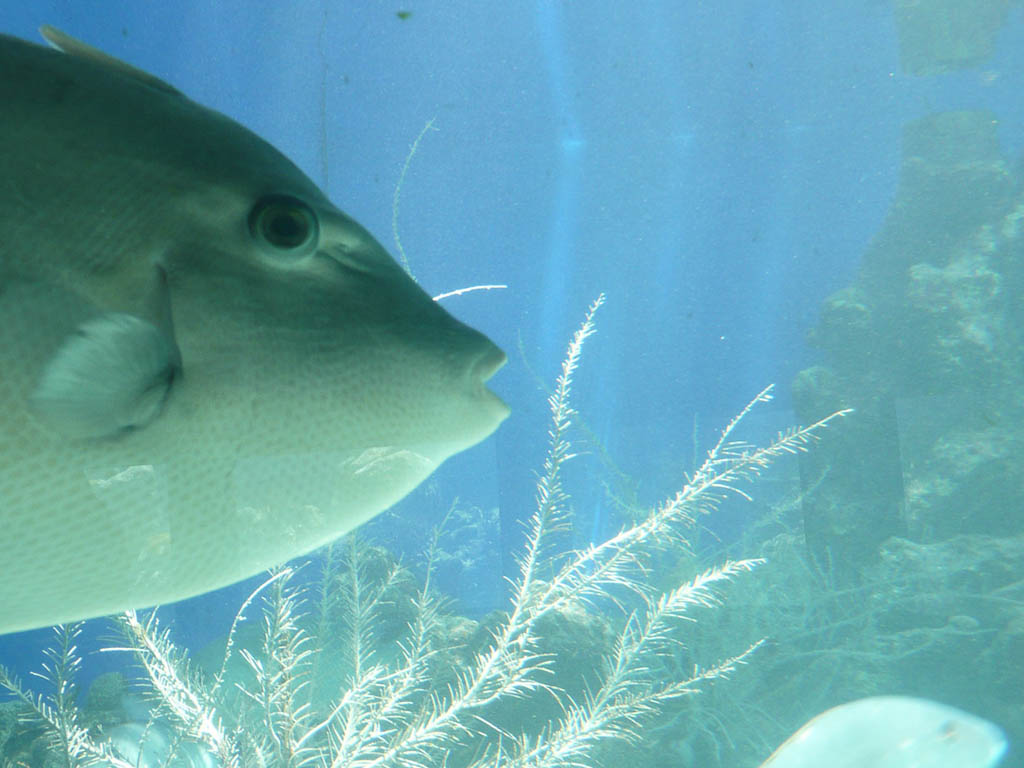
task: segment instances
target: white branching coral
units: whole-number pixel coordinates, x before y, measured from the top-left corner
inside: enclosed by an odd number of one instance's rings
[[[717,606],[716,587],[758,566],[758,560],[726,561],[662,593],[649,580],[649,564],[658,553],[686,546],[686,535],[698,516],[711,512],[730,491],[747,496],[739,485],[753,478],[779,456],[803,450],[843,410],[807,427],[786,431],[765,447],[756,447],[736,440],[733,433],[753,407],[772,398],[766,388],[728,425],[699,468],[675,494],[603,542],[577,550],[561,547],[573,519],[570,497],[563,485],[563,467],[574,456],[569,436],[575,413],[570,400],[572,381],[604,296],[593,303],[572,339],[549,402],[551,417],[547,455],[536,485],[536,509],[529,521],[508,608],[471,655],[452,655],[439,594],[432,584],[438,538],[429,547],[425,580],[411,595],[395,588],[402,575],[396,566],[370,579],[356,539],[331,548],[322,559],[323,577],[318,591],[295,585],[295,568],[278,569],[243,605],[233,623],[220,672],[208,678],[196,672],[153,613],[143,619],[131,612],[119,619],[123,649],[135,654],[154,702],[153,717],[180,742],[201,742],[222,768],[456,768],[553,768],[596,764],[601,747],[610,740],[638,741],[640,723],[711,680],[727,676],[757,649],[759,642],[707,668],[694,668],[680,679],[665,679],[663,661],[674,658],[680,645],[680,631],[694,606]],[[0,670],[0,685],[14,691],[57,736],[55,743],[70,765],[124,766],[124,761],[78,724],[74,701],[67,688],[79,661],[73,652],[74,629],[60,629],[44,675],[57,689],[51,700],[36,699],[8,674]],[[582,610],[605,616],[610,605],[619,610],[617,636],[581,696],[560,689],[540,627],[551,616]],[[542,728],[518,732],[493,719],[497,707],[534,696],[557,702],[557,713]],[[347,680],[328,706],[314,697],[330,633],[341,634]],[[398,595],[408,602],[412,617],[401,639],[385,654],[376,629],[381,610]],[[256,600],[262,601],[262,642],[238,649],[237,629]],[[244,660],[245,675],[229,684],[229,659],[233,654]]]

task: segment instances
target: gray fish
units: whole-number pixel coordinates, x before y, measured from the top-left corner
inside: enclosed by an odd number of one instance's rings
[[[995,768],[1007,751],[1007,741],[1001,730],[992,723],[953,707],[926,699],[902,696],[877,696],[857,700],[830,709],[812,719],[791,736],[760,768],[927,768]]]
[[[227,585],[331,541],[399,500],[449,457],[489,436],[509,411],[484,384],[507,359],[485,336],[457,322],[415,284],[364,228],[333,206],[311,181],[277,150],[235,122],[195,103],[162,81],[46,26],[42,33],[57,51],[0,35],[0,462],[0,634],[174,601]]]

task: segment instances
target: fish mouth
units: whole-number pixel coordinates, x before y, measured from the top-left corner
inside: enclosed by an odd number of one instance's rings
[[[470,371],[471,381],[474,382],[477,397],[486,405],[492,425],[492,430],[510,414],[510,408],[500,397],[485,385],[488,380],[507,363],[508,359],[505,353],[494,345],[489,343],[486,348],[476,359],[471,366]]]
[[[491,379],[497,371],[501,369],[508,361],[507,355],[500,349],[493,345],[489,345],[487,349],[476,359],[471,368],[471,375],[482,383],[484,383]]]

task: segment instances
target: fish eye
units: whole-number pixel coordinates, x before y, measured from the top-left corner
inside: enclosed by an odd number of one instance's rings
[[[319,232],[317,217],[310,207],[298,199],[287,196],[267,196],[257,202],[249,215],[249,228],[254,237],[270,246],[276,251],[294,255],[304,255],[316,248]]]

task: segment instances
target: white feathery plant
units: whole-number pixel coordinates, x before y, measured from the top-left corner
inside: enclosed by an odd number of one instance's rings
[[[35,722],[44,726],[53,751],[66,768],[84,768],[95,765],[103,765],[112,768],[137,768],[132,764],[115,754],[108,743],[93,739],[82,723],[80,713],[75,701],[78,691],[74,678],[82,663],[75,643],[81,631],[82,622],[54,627],[54,643],[43,651],[45,660],[42,664],[43,671],[30,673],[46,683],[52,690],[48,696],[33,693],[7,668],[0,664],[0,687],[12,694],[22,705],[19,720]]]
[[[549,403],[551,418],[547,456],[536,486],[536,510],[529,521],[508,610],[490,631],[485,647],[454,670],[454,681],[443,685],[436,680],[440,656],[451,648],[431,574],[437,553],[437,534],[429,548],[425,581],[412,599],[414,615],[390,662],[381,661],[374,624],[400,569],[393,568],[372,585],[354,537],[340,560],[328,550],[318,609],[309,609],[303,591],[289,583],[296,569],[280,568],[244,602],[233,623],[220,672],[209,680],[196,673],[151,612],[144,621],[131,611],[118,621],[125,644],[141,665],[156,703],[153,717],[173,723],[178,738],[204,743],[223,768],[439,768],[568,768],[596,763],[600,746],[610,740],[639,741],[639,724],[678,698],[698,692],[704,683],[728,675],[757,649],[761,642],[707,669],[694,668],[685,680],[667,680],[656,667],[679,648],[678,629],[694,606],[717,606],[716,587],[758,566],[759,560],[727,561],[660,595],[646,579],[650,558],[661,550],[686,547],[686,533],[698,516],[713,511],[730,491],[749,498],[736,484],[753,479],[778,456],[803,451],[830,422],[849,411],[839,411],[807,427],[788,430],[762,448],[734,440],[734,432],[753,407],[771,399],[771,387],[758,394],[725,429],[700,466],[679,491],[604,542],[573,551],[559,546],[572,522],[571,502],[562,482],[562,468],[574,456],[568,434],[575,414],[570,401],[572,380],[604,295],[593,303],[571,341]],[[610,603],[623,610],[621,627],[590,688],[575,700],[557,687],[538,627],[541,618],[572,610],[602,611]],[[54,733],[69,766],[94,764],[122,768],[127,764],[79,725],[70,682],[79,662],[73,643],[77,627],[57,629],[57,649],[49,654],[45,675],[58,692],[48,702],[32,696],[0,668],[0,685],[14,692]],[[310,676],[319,670],[331,613],[340,611],[348,655],[348,681],[331,707],[315,710]],[[509,733],[492,720],[495,704],[548,693],[561,711],[540,733]],[[245,611],[262,593],[263,641],[258,651],[240,650],[251,679],[226,686],[228,664]]]
[[[115,619],[125,645],[106,647],[110,651],[125,651],[133,653],[147,675],[148,699],[154,703],[153,719],[167,717],[174,721],[176,741],[183,739],[203,743],[220,761],[222,768],[249,768],[241,759],[243,754],[237,732],[225,727],[218,707],[221,678],[208,682],[190,663],[187,654],[172,643],[170,630],[160,626],[155,610],[142,618],[131,609]],[[244,610],[252,600],[252,595],[238,612],[229,637],[224,662],[225,667],[232,648],[233,636]],[[264,587],[284,574],[276,574]]]

